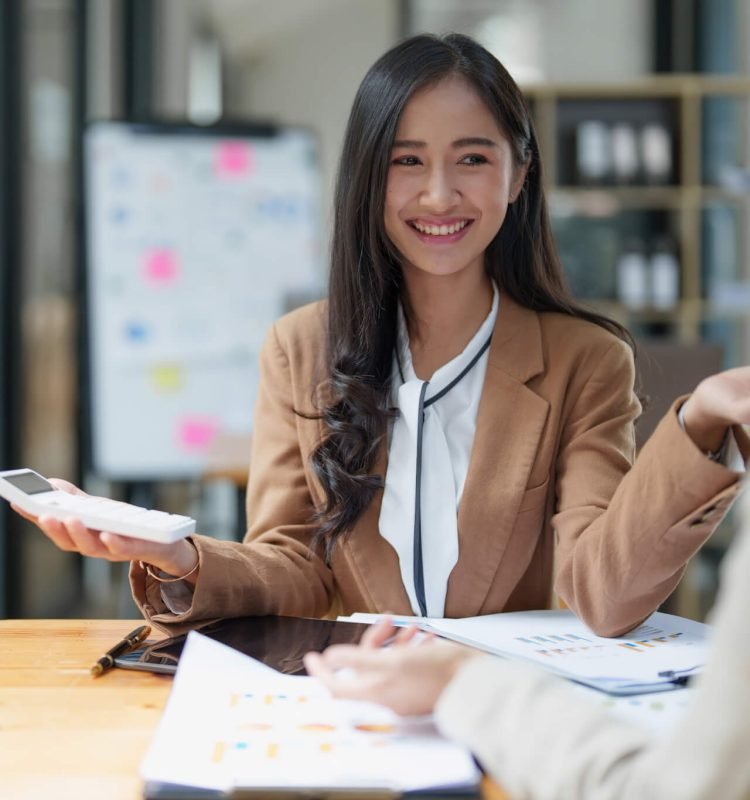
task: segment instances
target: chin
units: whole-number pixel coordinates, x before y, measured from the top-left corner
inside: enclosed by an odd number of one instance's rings
[[[421,259],[410,259],[406,258],[406,263],[413,273],[438,277],[455,277],[463,274],[470,275],[476,268],[475,263],[468,263],[464,262],[458,263],[435,263],[434,259],[427,263]]]

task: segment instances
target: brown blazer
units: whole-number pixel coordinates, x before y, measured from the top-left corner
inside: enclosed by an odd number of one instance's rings
[[[459,557],[449,580],[444,614],[450,618],[551,606],[555,593],[599,634],[616,635],[632,628],[657,608],[678,583],[686,562],[712,533],[738,491],[738,475],[706,458],[681,429],[673,406],[630,469],[634,458],[634,421],[641,408],[633,391],[634,367],[630,347],[599,326],[560,314],[532,312],[503,295],[491,347],[468,472],[458,515]],[[247,497],[248,530],[243,544],[193,536],[200,558],[200,573],[189,612],[172,615],[164,604],[159,586],[135,563],[130,569],[134,597],[145,616],[174,634],[210,617],[273,614],[319,616],[360,611],[412,614],[400,576],[396,552],[378,533],[379,493],[344,542],[338,544],[330,567],[308,547],[315,529],[310,520],[324,495],[309,465],[310,454],[323,435],[322,423],[294,412],[315,412],[312,389],[323,368],[326,305],[318,302],[287,315],[273,325],[263,349]],[[385,474],[388,447],[382,446],[375,472]],[[750,441],[737,431],[746,459],[750,452]]]

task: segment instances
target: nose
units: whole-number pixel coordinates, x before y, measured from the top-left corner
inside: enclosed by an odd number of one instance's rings
[[[425,182],[420,197],[422,205],[435,213],[444,213],[451,208],[458,202],[460,195],[449,170],[439,167],[435,167],[429,171],[425,178]]]

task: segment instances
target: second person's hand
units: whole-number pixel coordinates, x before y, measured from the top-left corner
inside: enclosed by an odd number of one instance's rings
[[[309,674],[319,679],[335,697],[369,701],[386,705],[401,715],[415,715],[431,713],[439,697],[452,678],[466,661],[480,655],[478,651],[452,643],[440,641],[424,641],[412,646],[378,647],[378,643],[390,632],[388,622],[374,626],[360,645],[333,645],[323,653],[308,653],[304,658],[304,664]],[[396,644],[405,644],[414,634],[404,635]]]

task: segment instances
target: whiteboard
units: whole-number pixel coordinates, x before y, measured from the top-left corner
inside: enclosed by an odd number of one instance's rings
[[[270,325],[300,298],[322,294],[320,184],[316,139],[308,129],[253,127],[210,128],[95,121],[84,133],[85,359],[88,404],[84,429],[88,433],[90,469],[109,479],[146,480],[195,476],[204,472],[214,444],[220,437],[249,435],[258,380],[258,353]]]

